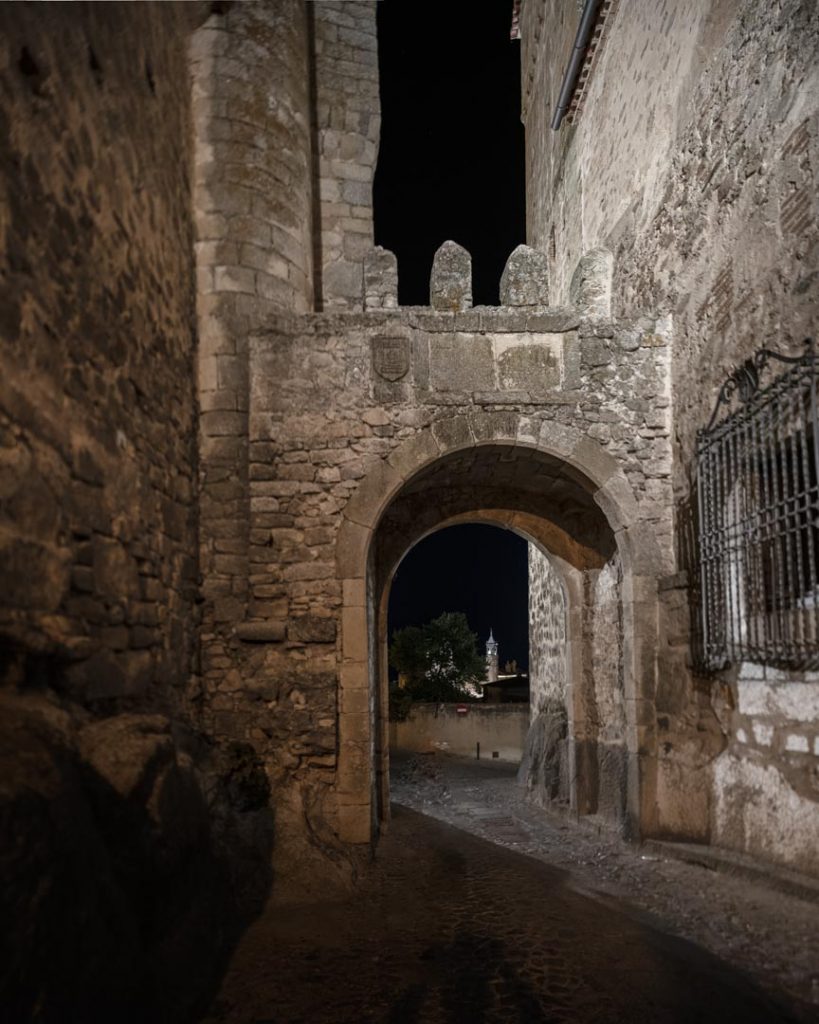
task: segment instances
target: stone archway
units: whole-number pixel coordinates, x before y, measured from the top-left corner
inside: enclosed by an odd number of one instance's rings
[[[378,732],[382,718],[379,688],[378,612],[385,586],[385,566],[398,560],[415,540],[405,537],[399,554],[391,553],[383,524],[403,506],[410,510],[419,485],[457,458],[460,470],[491,449],[515,454],[515,462],[548,467],[552,476],[605,531],[622,567],[622,679],[626,711],[627,818],[633,835],[651,831],[654,821],[654,722],[653,705],[657,618],[656,573],[660,561],[653,535],[640,521],[638,506],[618,462],[577,429],[553,423],[534,424],[519,414],[486,412],[442,418],[409,439],[363,479],[345,507],[336,549],[336,566],[343,593],[339,711],[338,821],[341,838],[350,842],[369,842],[377,833],[384,798],[384,764]],[[572,519],[575,509],[546,513],[546,492],[500,484],[506,500],[489,505],[483,500],[459,511],[473,516],[481,508],[492,508],[494,517],[506,517],[506,523],[537,539],[550,553],[575,567],[594,555],[594,545]],[[440,524],[416,516],[413,527],[416,538]],[[447,518],[458,513],[450,504]]]

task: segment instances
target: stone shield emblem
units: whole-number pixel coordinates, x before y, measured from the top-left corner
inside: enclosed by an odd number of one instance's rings
[[[389,381],[398,381],[406,375],[410,366],[410,347],[408,338],[400,336],[378,336],[372,339],[372,358],[373,368],[378,375]]]

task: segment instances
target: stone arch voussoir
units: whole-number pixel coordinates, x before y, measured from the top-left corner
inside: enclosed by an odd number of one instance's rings
[[[589,490],[612,529],[624,570],[623,609],[627,625],[625,696],[631,704],[629,748],[635,760],[646,751],[651,718],[648,706],[653,688],[653,654],[656,644],[656,580],[662,567],[659,549],[651,531],[641,520],[635,495],[617,460],[598,443],[574,426],[538,421],[516,412],[473,412],[440,418],[399,446],[385,459],[375,462],[345,506],[336,544],[336,575],[343,583],[339,704],[338,826],[341,839],[356,843],[372,841],[376,830],[373,780],[375,769],[370,760],[372,722],[371,679],[374,664],[370,632],[373,619],[367,596],[368,559],[379,520],[406,482],[437,460],[460,450],[493,444],[525,446],[562,462],[561,473]],[[629,809],[635,831],[651,817],[645,809],[652,800],[638,768],[629,779]]]

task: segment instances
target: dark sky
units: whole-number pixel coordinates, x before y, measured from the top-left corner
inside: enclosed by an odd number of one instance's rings
[[[509,40],[513,0],[489,0],[472,4],[450,0],[433,4],[410,3],[405,0],[383,0],[378,5],[378,21],[382,118],[381,142],[374,191],[375,240],[398,255],[400,304],[428,304],[429,278],[433,255],[442,242],[450,238],[469,249],[473,258],[473,294],[475,304],[497,304],[499,280],[508,255],[525,237],[524,135],[520,117],[519,41]]]
[[[450,237],[470,251],[473,261],[473,303],[497,305],[500,276],[508,255],[525,237],[524,135],[520,117],[519,42],[509,40],[513,0],[487,0],[475,5],[453,0],[431,4],[410,3],[405,0],[383,0],[378,5],[378,20],[382,121],[380,149],[374,189],[375,241],[397,253],[399,273],[399,299],[402,305],[428,305],[430,272],[434,251]],[[448,528],[418,544],[399,567],[390,599],[390,630],[409,624],[423,624],[445,611],[464,611],[482,646],[491,625],[499,642],[501,664],[515,658],[522,668],[528,664],[526,542],[508,530],[473,525]]]
[[[392,585],[389,608],[389,632],[407,625],[422,625],[446,611],[463,611],[471,627],[478,635],[481,654],[491,627],[498,643],[501,668],[509,660],[516,659],[520,668],[528,667],[528,605],[527,542],[511,531],[492,526],[469,524],[445,528],[424,539],[410,551],[399,566]]]

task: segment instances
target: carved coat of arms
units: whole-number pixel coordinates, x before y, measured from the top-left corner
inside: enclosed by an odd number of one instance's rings
[[[409,338],[401,336],[378,336],[372,339],[372,355],[373,369],[383,378],[389,381],[398,381],[407,374],[410,364],[410,349]]]

